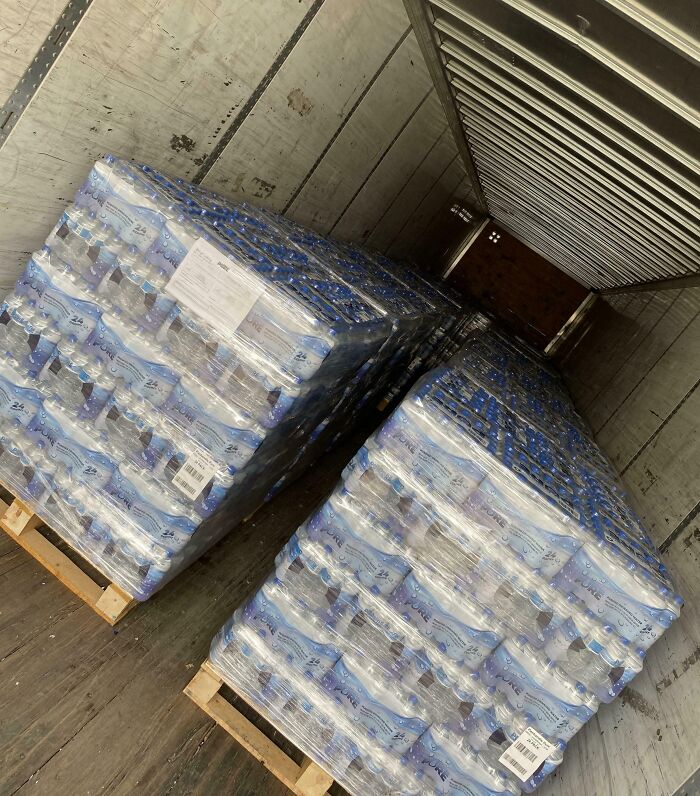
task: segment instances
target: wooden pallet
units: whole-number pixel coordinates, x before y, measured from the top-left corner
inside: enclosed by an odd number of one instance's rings
[[[224,682],[207,659],[202,665],[199,671],[183,691],[190,698],[272,773],[290,790],[298,796],[327,796],[327,791],[335,779],[306,755],[301,764],[297,764],[257,727],[252,723],[218,692]],[[239,697],[254,709],[256,708],[240,693],[236,692]]]
[[[39,531],[39,526],[51,526],[46,522],[21,500],[16,498],[9,504],[0,499],[0,527],[35,559],[87,604],[101,617],[111,625],[115,624],[126,615],[129,610],[137,604],[136,600],[113,582],[103,588]],[[6,485],[1,484],[8,492],[13,493]]]

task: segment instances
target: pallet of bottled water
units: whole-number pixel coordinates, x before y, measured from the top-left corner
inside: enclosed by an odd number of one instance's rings
[[[0,480],[115,583],[138,600],[147,598],[313,460],[355,415],[360,399],[402,370],[439,325],[438,345],[459,317],[460,309],[427,283],[410,282],[390,261],[344,244],[330,242],[288,220],[254,207],[239,205],[143,166],[111,157],[98,161],[40,250],[33,254],[0,310],[0,417]]]
[[[533,791],[561,762],[568,743],[603,703],[611,702],[642,668],[646,652],[678,616],[682,601],[610,466],[574,410],[558,377],[535,353],[493,329],[476,335],[446,364],[428,373],[348,464],[336,489],[283,548],[267,581],[231,618],[212,641],[210,663],[221,677],[351,793],[361,796],[400,794],[463,794],[491,796]]]

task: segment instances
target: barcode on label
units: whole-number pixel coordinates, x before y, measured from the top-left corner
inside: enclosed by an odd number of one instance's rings
[[[556,749],[549,741],[532,727],[528,727],[500,756],[499,762],[516,775],[524,782],[531,778],[542,764]]]
[[[201,490],[199,490],[194,486],[175,476],[171,482],[177,487],[188,497],[193,500],[197,498]]]
[[[515,759],[506,753],[505,752],[501,759],[505,762],[507,762],[515,768],[518,773],[525,774],[527,769],[523,766]]]
[[[188,463],[186,463],[183,468],[197,483],[201,483],[204,478],[204,474],[198,470]]]
[[[515,749],[525,756],[528,759],[533,762],[538,760],[538,756],[535,752],[528,748],[525,744],[520,741],[515,743]]]
[[[172,484],[191,500],[198,498],[204,488],[218,471],[219,467],[216,461],[203,452],[190,456],[172,478]]]

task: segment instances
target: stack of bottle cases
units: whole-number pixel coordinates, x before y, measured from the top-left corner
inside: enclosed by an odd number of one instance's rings
[[[349,421],[377,372],[390,375],[411,359],[441,318],[444,336],[458,319],[455,307],[425,285],[420,293],[390,272],[385,262],[352,247],[325,241],[287,220],[253,207],[231,205],[216,195],[134,164],[111,157],[98,161],[40,250],[31,258],[0,312],[0,479],[108,577],[138,599],[145,599],[309,463]]]
[[[405,394],[407,388],[419,377],[456,353],[473,331],[477,329],[486,329],[491,324],[491,320],[478,310],[467,310],[462,306],[456,322],[450,326],[449,333],[443,333],[436,327],[435,333],[425,342],[403,373],[398,376],[384,398],[384,407],[388,406]]]
[[[678,615],[681,603],[654,546],[628,505],[616,476],[572,406],[557,375],[527,347],[492,329],[476,332],[451,361],[426,375],[345,468],[340,485],[279,553],[275,571],[214,638],[209,657],[222,677],[352,794],[468,794],[474,796],[531,792],[562,760],[566,745],[603,702],[611,702],[641,669],[646,651]]]

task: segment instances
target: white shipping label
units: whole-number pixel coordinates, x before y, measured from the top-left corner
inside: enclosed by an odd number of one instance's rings
[[[219,469],[218,463],[203,451],[192,454],[188,457],[180,469],[173,477],[172,484],[192,500],[198,498],[202,491]]]
[[[230,258],[204,239],[199,238],[185,256],[165,287],[165,291],[185,307],[193,311],[204,320],[225,335],[236,330],[264,291],[264,286],[255,284],[254,277],[248,275]]]
[[[544,760],[548,758],[557,748],[533,728],[528,727],[510,747],[500,756],[499,761],[522,781],[527,781],[537,770]]]

